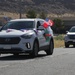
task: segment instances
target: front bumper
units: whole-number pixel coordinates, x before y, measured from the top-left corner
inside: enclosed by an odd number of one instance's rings
[[[0,44],[0,53],[24,53],[31,52],[33,49],[33,41],[35,40],[31,39],[25,39],[21,38],[20,42],[17,44]]]
[[[65,41],[67,44],[71,45],[75,45],[75,40],[69,40]]]
[[[74,45],[75,43],[75,39],[68,39],[70,38],[64,40],[65,42],[66,43],[70,45]]]
[[[25,50],[25,51],[19,48],[6,49],[1,49],[0,47],[0,53],[4,54],[7,53],[29,53],[33,50]]]

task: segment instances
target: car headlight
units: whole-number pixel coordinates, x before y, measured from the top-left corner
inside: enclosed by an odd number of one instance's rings
[[[68,35],[65,35],[65,37],[68,37]]]
[[[66,35],[65,38],[68,39],[69,37],[69,35]]]
[[[21,37],[25,39],[29,39],[33,36],[31,35],[22,35]]]

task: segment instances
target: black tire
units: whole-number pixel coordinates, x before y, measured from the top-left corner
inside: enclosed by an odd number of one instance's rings
[[[69,46],[69,44],[65,42],[65,48],[68,48]]]
[[[75,45],[72,46],[75,47]]]
[[[53,41],[50,41],[49,47],[48,50],[46,50],[47,55],[52,55],[53,53],[54,45]]]
[[[38,56],[39,46],[37,41],[35,41],[33,45],[33,51],[29,54],[33,57],[37,57]]]

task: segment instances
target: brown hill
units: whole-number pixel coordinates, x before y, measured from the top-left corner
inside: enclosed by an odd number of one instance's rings
[[[37,11],[39,14],[39,11],[43,11],[49,13],[56,13],[57,14],[68,13],[66,12],[71,13],[75,11],[75,0],[21,0],[21,3],[20,0],[0,0],[0,11],[4,11],[15,12],[19,12],[19,8],[21,7],[23,13],[24,13],[29,9],[33,9]],[[20,7],[20,5],[21,5],[21,6]]]

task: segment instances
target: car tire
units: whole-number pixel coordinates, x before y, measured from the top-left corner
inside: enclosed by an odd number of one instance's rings
[[[35,41],[33,45],[33,51],[29,54],[33,57],[37,57],[38,56],[39,46],[37,41]]]
[[[54,46],[53,41],[50,41],[49,47],[48,50],[46,50],[47,55],[52,55],[53,53]]]
[[[72,46],[75,47],[75,45]]]
[[[65,48],[68,48],[69,46],[69,44],[65,42]]]

